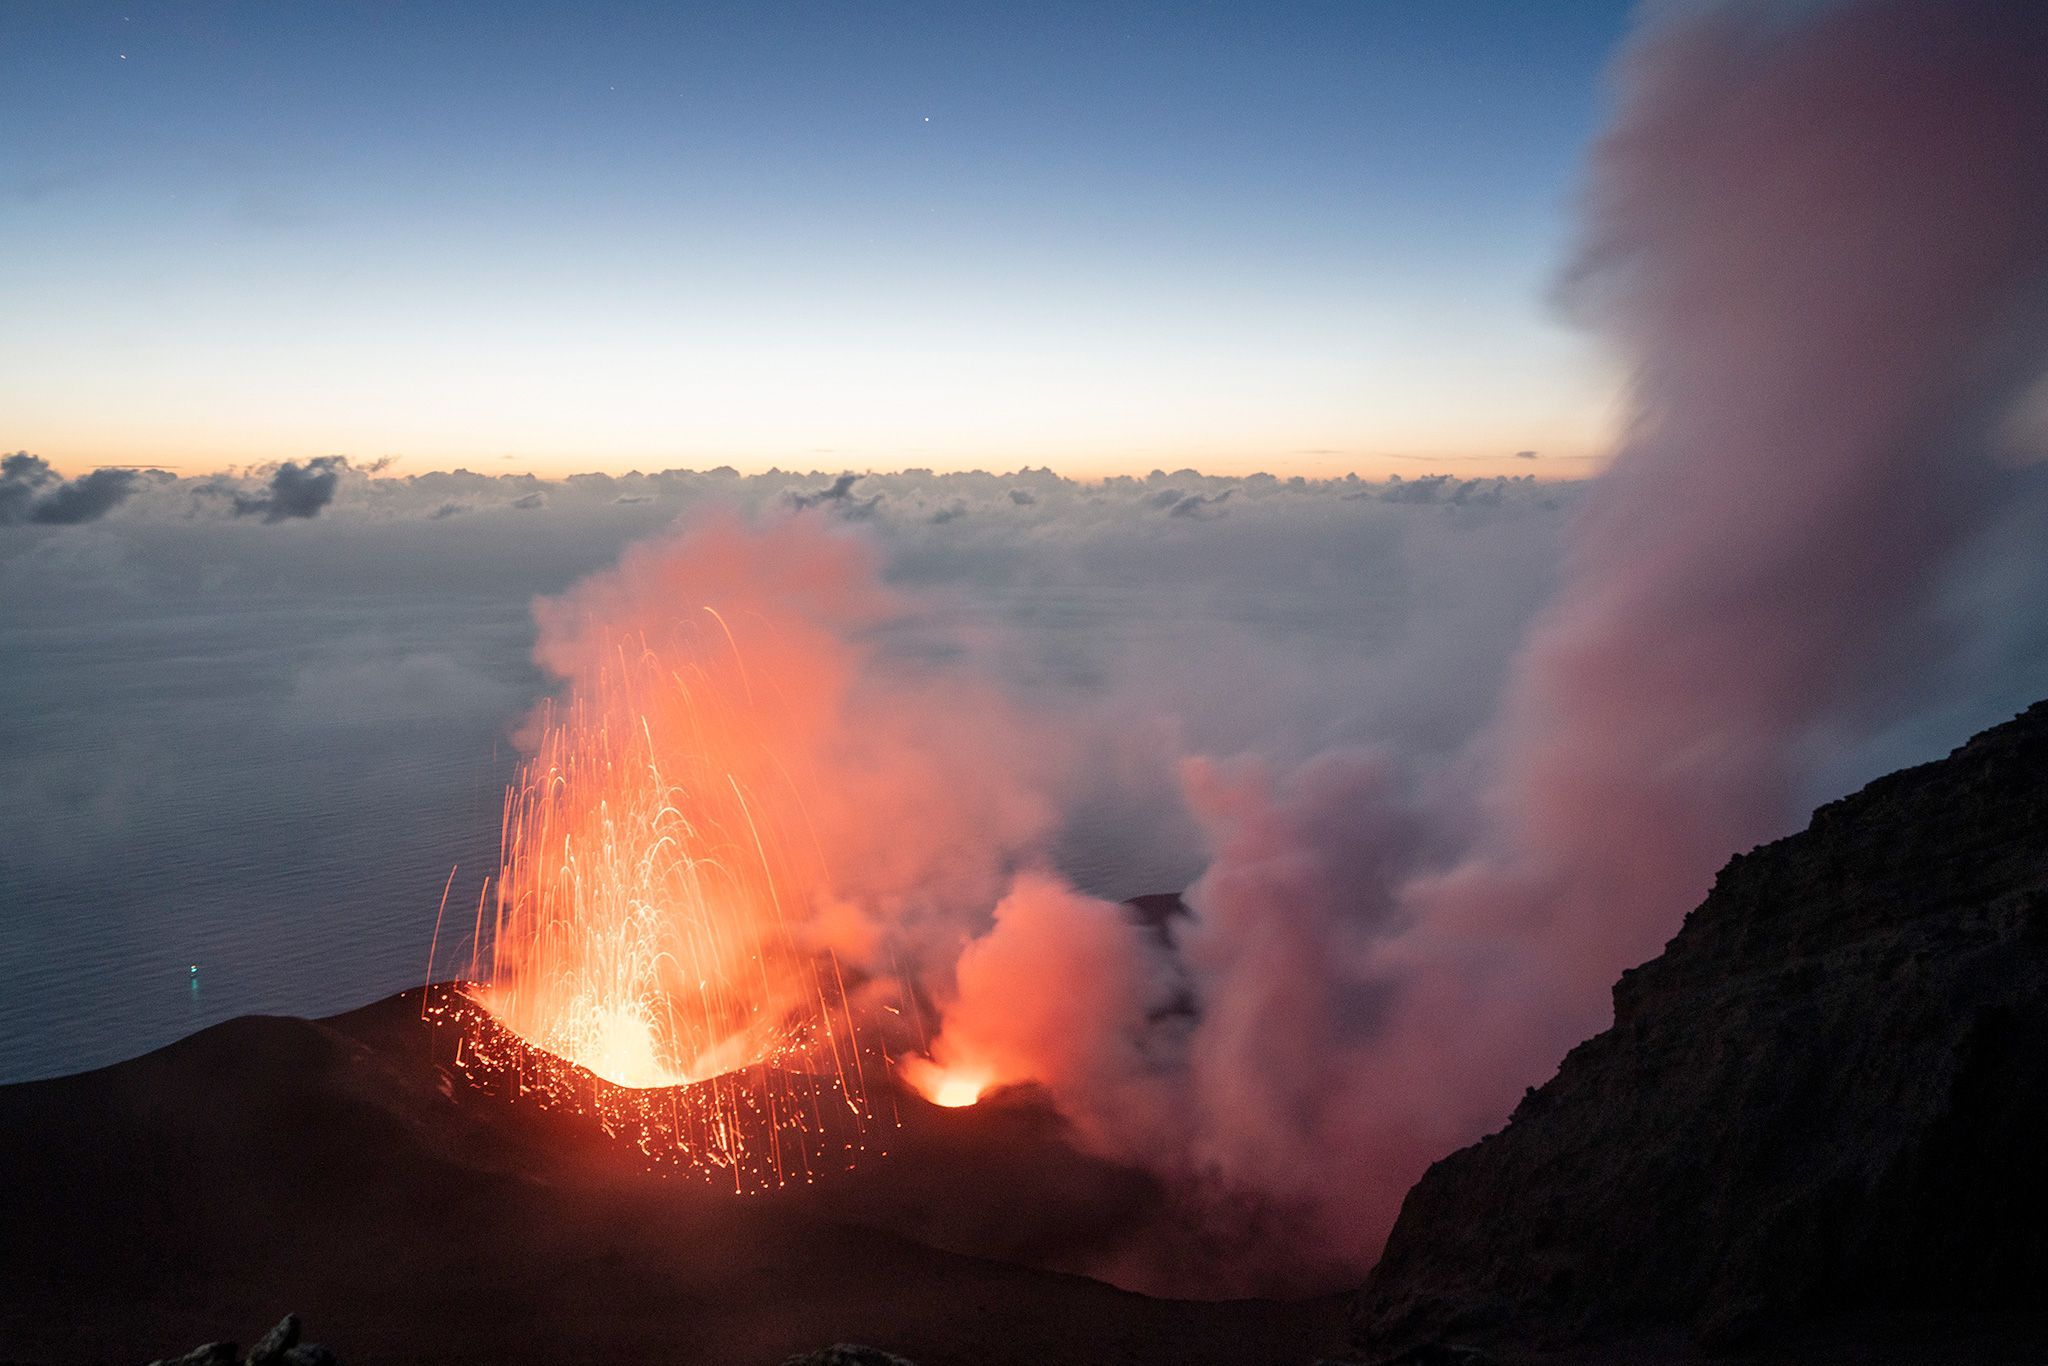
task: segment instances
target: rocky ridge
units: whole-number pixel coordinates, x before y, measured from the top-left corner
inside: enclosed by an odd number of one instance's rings
[[[1733,859],[1660,957],[1621,976],[1612,1028],[1572,1050],[1552,1081],[1528,1094],[1503,1130],[1436,1163],[1407,1197],[1382,1259],[1355,1303],[1354,1337],[1369,1358],[1448,1340],[1554,1349],[1661,1332],[1712,1350],[1771,1343],[1821,1324],[1896,1321],[2036,1331],[2048,1269],[2048,1169],[2038,1160],[2048,1123],[2048,701],[1932,764],[1896,773],[1816,812],[1808,830]]]
[[[340,1366],[339,1360],[331,1350],[321,1344],[301,1343],[301,1324],[297,1315],[288,1313],[259,1339],[246,1356],[239,1356],[235,1342],[221,1341],[204,1344],[179,1357],[154,1361],[149,1366]]]

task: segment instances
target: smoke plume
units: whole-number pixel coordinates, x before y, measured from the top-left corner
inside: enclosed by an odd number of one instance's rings
[[[1195,1201],[1247,1197],[1287,1213],[1279,1237],[1254,1238],[1207,1289],[1316,1284],[1333,1263],[1359,1270],[1375,1255],[1406,1188],[1430,1158],[1502,1121],[1519,1088],[1541,1080],[1566,1046],[1602,1025],[1614,975],[1657,950],[1729,855],[1791,828],[1802,782],[1823,743],[1887,719],[1950,637],[1937,603],[1951,560],[1987,522],[1997,483],[1994,436],[2041,367],[2048,229],[2048,11],[1987,1],[1873,0],[1801,10],[1743,2],[1677,11],[1637,40],[1621,65],[1619,110],[1594,159],[1583,247],[1563,289],[1568,303],[1627,359],[1631,415],[1624,444],[1577,511],[1559,593],[1524,642],[1486,734],[1456,764],[1432,767],[1394,753],[1332,753],[1290,773],[1253,760],[1187,762],[1183,784],[1212,847],[1177,954],[1163,955],[1136,929],[1028,883],[962,961],[937,1060],[1045,1085],[1085,1136],[1171,1177]],[[1167,972],[1186,973],[1194,1014],[1161,1019],[1146,1008]]]
[[[876,544],[815,510],[782,515],[757,526],[717,515],[628,550],[617,567],[535,606],[541,632],[535,659],[565,684],[570,704],[596,707],[595,722],[663,735],[663,718],[603,710],[622,660],[679,677],[685,706],[665,723],[682,748],[745,796],[749,823],[803,849],[804,881],[788,909],[805,944],[837,955],[889,1002],[950,965],[974,919],[997,900],[1010,873],[1044,842],[1057,813],[1054,785],[1067,745],[1053,729],[1008,700],[971,663],[972,646],[929,624],[941,615],[934,602],[883,583]]]

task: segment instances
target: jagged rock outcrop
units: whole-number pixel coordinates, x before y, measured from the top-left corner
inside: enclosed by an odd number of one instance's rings
[[[325,1345],[300,1343],[301,1323],[297,1315],[289,1313],[260,1338],[245,1357],[238,1357],[236,1344],[230,1341],[208,1343],[177,1358],[153,1362],[150,1366],[237,1366],[238,1359],[241,1366],[341,1366],[338,1359]]]
[[[1806,1324],[1895,1314],[1978,1326],[2042,1315],[2048,1268],[2048,954],[2048,702],[1932,764],[1894,774],[1816,812],[1808,830],[1732,860],[1661,956],[1620,978],[1613,1027],[1570,1052],[1552,1081],[1528,1094],[1503,1130],[1435,1164],[1407,1197],[1384,1254],[1354,1307],[1354,1334],[1370,1358],[1432,1340],[1557,1344],[1675,1329],[1712,1348],[1768,1339]]]
[[[781,1366],[915,1366],[906,1359],[878,1349],[854,1344],[836,1344],[817,1351],[787,1358]]]

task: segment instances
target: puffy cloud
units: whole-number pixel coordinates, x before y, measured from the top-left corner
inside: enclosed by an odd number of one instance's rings
[[[349,468],[349,461],[343,456],[323,456],[310,459],[302,465],[292,461],[283,462],[272,472],[264,491],[255,494],[233,493],[231,506],[235,517],[255,516],[267,523],[314,518],[333,501],[343,472]]]
[[[96,521],[130,496],[142,476],[135,469],[101,468],[66,482],[45,461],[24,451],[0,458],[0,525],[23,522],[45,525],[75,525]]]
[[[828,508],[851,521],[873,517],[884,496],[878,493],[862,498],[854,496],[852,489],[862,479],[860,475],[848,473],[841,475],[825,488],[809,491],[790,490],[786,495],[788,506],[799,511],[810,508]]]

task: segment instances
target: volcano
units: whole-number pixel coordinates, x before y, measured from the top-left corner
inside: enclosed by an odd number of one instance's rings
[[[1023,1092],[956,1109],[933,1106],[907,1089],[877,1088],[876,1160],[749,1196],[655,1164],[581,1113],[519,1100],[473,1080],[455,1062],[460,1034],[450,986],[434,986],[326,1020],[245,1016],[107,1070],[0,1089],[0,1357],[52,1366],[175,1355],[195,1343],[251,1332],[295,1309],[345,1361],[530,1364],[576,1361],[771,1363],[842,1340],[874,1344],[923,1363],[1304,1362],[1336,1348],[1343,1338],[1341,1301],[1204,1303],[1145,1298],[1062,1269],[1099,1262],[1162,1214],[1161,1194],[1144,1176],[1082,1156],[1047,1106]]]

